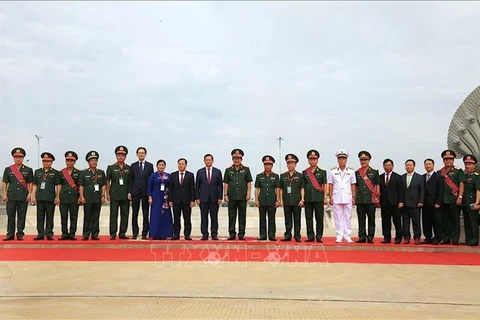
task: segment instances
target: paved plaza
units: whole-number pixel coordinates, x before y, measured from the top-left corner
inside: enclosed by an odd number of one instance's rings
[[[480,268],[471,266],[445,266],[373,264],[309,263],[206,262],[82,262],[34,261],[22,262],[0,261],[0,319],[227,319],[480,319]],[[247,235],[256,237],[258,230],[257,209],[251,208],[248,215]],[[35,234],[35,210],[31,207],[28,214],[27,234]],[[101,234],[108,234],[108,207],[103,207]],[[220,214],[220,234],[226,233],[227,213],[223,208]],[[195,207],[193,217],[193,234],[199,235],[199,211]],[[277,236],[281,236],[284,228],[280,209],[277,221]],[[326,235],[334,235],[333,224],[327,220]],[[59,235],[59,221],[56,221],[55,234]],[[377,220],[377,235],[381,235],[380,228]],[[4,229],[4,216],[0,216],[1,224]],[[81,213],[79,222],[83,221]]]

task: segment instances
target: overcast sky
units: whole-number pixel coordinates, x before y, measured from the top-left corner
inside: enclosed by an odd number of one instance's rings
[[[121,143],[131,149],[126,162],[136,161],[135,148],[146,145],[151,163],[161,158],[167,160],[167,171],[174,171],[179,156],[189,159],[189,171],[195,171],[202,166],[204,153],[214,153],[216,166],[223,169],[231,163],[230,151],[235,147],[245,151],[244,164],[250,166],[254,174],[262,170],[261,157],[268,153],[277,159],[274,170],[279,172],[279,159],[285,170],[284,155],[293,151],[300,159],[298,170],[307,167],[306,153],[311,147],[320,151],[320,167],[329,168],[336,164],[335,151],[344,147],[350,152],[349,165],[358,168],[357,152],[364,149],[373,153],[372,166],[380,169],[383,158],[390,157],[396,162],[396,171],[405,172],[403,163],[408,157],[417,160],[417,172],[424,172],[423,159],[433,157],[441,168],[440,152],[446,148],[448,127],[456,109],[473,89],[480,85],[480,2],[450,3],[384,2],[378,3],[276,2],[194,3],[138,2],[98,3],[87,1],[39,3],[0,2],[0,167],[12,164],[11,149],[19,145],[26,149],[30,167],[37,167],[37,133],[41,138],[41,152],[50,151],[58,158],[53,167],[64,167],[63,153],[71,148],[80,155],[77,167],[86,168],[85,155],[88,150],[98,150],[102,170],[115,161],[114,148]],[[281,160],[277,139],[283,137]]]

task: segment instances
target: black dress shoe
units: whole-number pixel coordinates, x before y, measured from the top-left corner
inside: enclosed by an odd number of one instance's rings
[[[88,237],[82,237],[82,241],[88,241]]]
[[[367,242],[371,244],[375,243],[374,242],[374,240],[372,239],[367,239]]]
[[[410,240],[404,240],[403,244],[410,244]]]
[[[323,243],[323,240],[322,239],[318,239],[317,237],[316,242],[321,243]]]
[[[92,237],[91,239],[95,241],[99,241],[100,239],[97,237]]]
[[[274,237],[269,237],[269,241],[276,241],[276,238]]]
[[[415,239],[414,241],[414,245],[420,245],[420,243],[419,239]]]
[[[239,235],[238,240],[243,241],[245,241],[245,237],[244,236],[240,236]]]
[[[208,236],[202,236],[201,240],[204,241],[208,240]],[[212,238],[213,240],[213,237]]]
[[[219,236],[212,236],[212,240],[216,240],[215,241],[219,240],[218,237]]]
[[[458,246],[460,244],[457,242],[452,242],[452,245]]]
[[[128,240],[130,238],[124,235],[120,235],[119,238],[120,239],[124,240]]]
[[[391,243],[391,240],[384,239],[384,240],[379,243],[383,244],[387,244]]]
[[[116,240],[116,236],[110,236],[110,240]]]
[[[258,237],[257,240],[260,241],[265,241],[268,239],[265,237]]]
[[[59,241],[63,241],[71,239],[67,236],[60,236],[62,237],[58,238]]]
[[[450,241],[443,241],[439,243],[441,244],[439,245],[450,245]]]
[[[19,235],[21,236],[17,236],[17,240],[19,241],[23,241],[24,239],[23,240],[23,235]]]
[[[310,239],[306,239],[305,242],[314,242],[314,238],[308,238]]]
[[[231,241],[234,240],[235,240],[235,236],[230,236],[227,240]]]
[[[290,238],[282,238],[280,241],[284,242],[293,240]]]
[[[33,240],[37,241],[40,240],[44,240],[44,237],[42,236],[38,236],[33,239]]]
[[[51,236],[47,236],[46,239],[50,241],[53,241],[55,239]]]
[[[133,235],[132,238],[134,240],[138,239],[137,238],[137,235]]]
[[[430,244],[435,245],[439,245],[439,241],[434,241],[436,240],[432,241],[432,243]]]
[[[172,240],[177,240],[181,239],[177,236],[175,236],[170,239]]]
[[[68,239],[72,241],[77,241],[77,238],[74,236],[72,236]]]
[[[141,239],[143,240],[147,240],[148,239],[147,236],[142,236]]]
[[[185,236],[185,240],[192,241],[190,240],[194,240],[189,236]]]
[[[356,240],[355,243],[366,243],[366,239],[358,239],[360,240]]]
[[[395,239],[394,244],[400,244],[401,242],[401,240],[396,240]]]
[[[297,238],[296,237],[295,242],[301,242],[301,238]]]
[[[11,236],[4,238],[3,241],[13,241],[14,240],[14,236]]]

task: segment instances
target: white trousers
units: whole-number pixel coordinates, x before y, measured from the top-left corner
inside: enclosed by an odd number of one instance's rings
[[[333,204],[334,217],[335,221],[335,227],[337,239],[347,238],[351,238],[351,228],[352,208],[352,204],[350,203],[348,204]]]

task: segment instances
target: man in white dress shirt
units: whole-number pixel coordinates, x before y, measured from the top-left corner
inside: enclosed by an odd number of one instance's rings
[[[355,174],[355,170],[346,166],[348,156],[348,152],[343,149],[339,149],[336,154],[338,165],[330,169],[328,176],[328,180],[331,197],[330,198],[330,203],[333,207],[336,233],[336,243],[341,243],[344,238],[347,243],[352,243],[351,234],[351,229],[352,207],[355,203],[354,199],[356,179]]]

